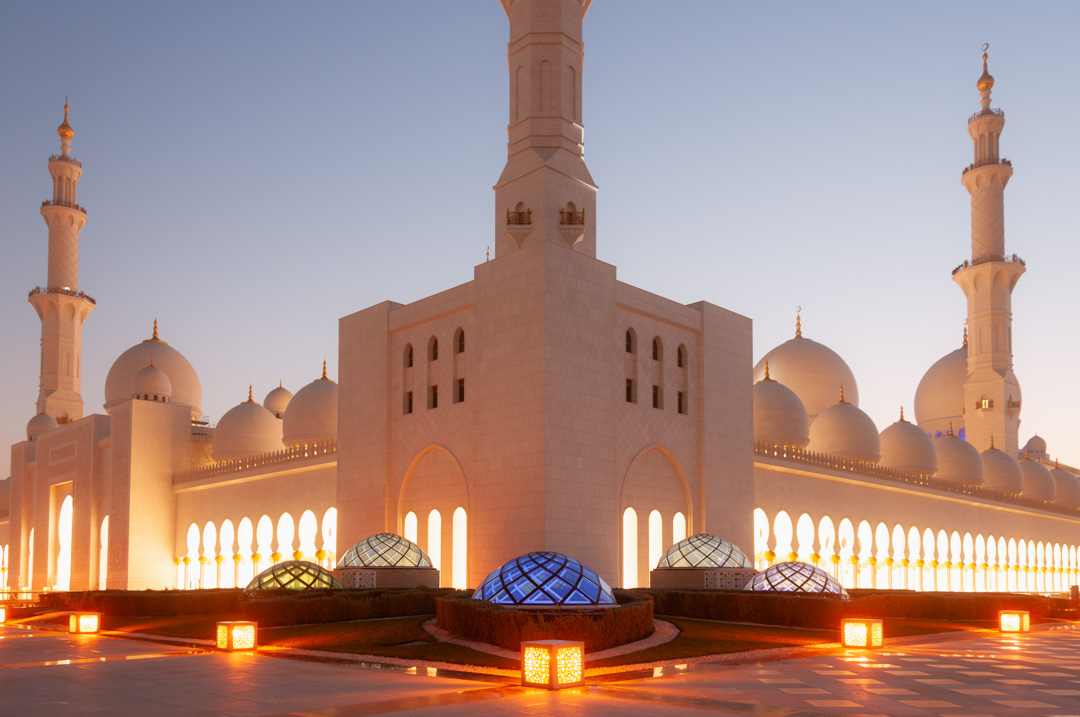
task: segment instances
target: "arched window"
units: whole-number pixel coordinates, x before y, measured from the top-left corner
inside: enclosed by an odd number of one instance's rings
[[[428,519],[428,537],[427,552],[431,560],[433,567],[437,570],[441,570],[441,514],[437,509],[433,509],[429,514]]]
[[[406,344],[404,351],[404,367],[409,368],[413,367],[414,361],[413,347],[409,344]]]
[[[298,526],[298,535],[299,541],[298,552],[302,553],[302,559],[311,560],[316,557],[315,554],[317,552],[316,541],[318,534],[317,518],[312,510],[305,510],[301,515]]]
[[[634,588],[638,586],[637,553],[638,543],[637,514],[631,506],[624,510],[623,519],[623,589]]]
[[[652,359],[655,361],[660,361],[662,357],[662,350],[661,343],[658,337],[653,339],[652,346]]]
[[[433,335],[429,342],[429,360],[432,361],[438,360],[438,340]]]
[[[465,334],[463,330],[459,328],[457,332],[456,343],[456,353],[464,353],[465,349]]]
[[[336,562],[336,533],[337,511],[335,507],[329,507],[325,513],[322,524],[322,550],[326,551],[326,556],[327,567],[332,567]]]
[[[467,515],[464,507],[457,507],[453,514],[453,544],[452,548],[453,564],[452,588],[460,589],[466,589],[468,580],[467,571]]]
[[[672,535],[673,544],[679,542],[687,537],[686,519],[682,512],[678,512],[673,516],[672,530],[673,534]]]
[[[109,517],[107,514],[102,520],[100,532],[99,565],[99,569],[98,590],[107,590],[108,562],[108,536]],[[2,583],[0,588],[5,587]],[[4,567],[7,567],[5,562]]]
[[[417,542],[418,537],[418,522],[416,514],[410,510],[405,517],[404,524],[404,537],[413,542]]]
[[[58,553],[56,565],[56,588],[65,592],[70,588],[73,509],[73,498],[69,494],[62,502],[57,523],[58,547]]]
[[[652,510],[649,516],[649,543],[648,566],[650,570],[655,567],[663,555],[663,523],[661,514],[656,510]]]
[[[685,368],[687,363],[686,350],[685,345],[679,345],[677,353],[677,368]]]
[[[204,527],[202,538],[202,557],[207,560],[199,560],[202,571],[201,583],[200,588],[217,588],[217,565],[215,560],[217,553],[217,531],[215,525],[212,521],[208,521]]]
[[[218,587],[235,587],[237,567],[233,559],[234,552],[233,548],[235,536],[234,527],[230,519],[225,519],[222,523],[218,534],[219,548],[219,553],[223,558],[221,565]]]
[[[633,334],[631,330],[627,330],[625,336],[625,349],[626,353],[634,353],[634,338]]]
[[[295,527],[293,519],[289,513],[285,511],[279,519],[277,527],[277,538],[276,553],[279,557],[273,558],[275,562],[292,559],[293,547],[293,540],[295,532]]]

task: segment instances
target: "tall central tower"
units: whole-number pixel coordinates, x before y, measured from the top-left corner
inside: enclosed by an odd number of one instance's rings
[[[1021,401],[1020,386],[1013,371],[1011,294],[1025,267],[1019,256],[1005,254],[1003,191],[1013,173],[1011,162],[999,156],[999,139],[1005,123],[1004,112],[990,107],[990,95],[995,81],[987,71],[985,52],[983,73],[976,84],[981,94],[981,109],[970,118],[967,129],[974,142],[974,162],[963,171],[962,182],[971,195],[972,257],[954,271],[953,278],[967,296],[968,354],[964,398],[966,439],[982,452],[994,444],[1011,455],[1017,456]]]
[[[596,256],[595,185],[583,158],[582,93],[581,83],[583,59],[582,24],[591,0],[501,0],[510,25],[508,53],[509,85],[508,161],[496,185],[496,256],[504,255],[535,241],[561,242],[592,257]]]
[[[76,203],[76,189],[82,173],[82,165],[69,153],[74,131],[68,122],[68,107],[65,102],[64,122],[57,129],[61,144],[61,153],[50,157],[48,166],[53,182],[53,198],[42,202],[40,213],[48,227],[48,277],[46,287],[37,287],[30,292],[29,299],[42,322],[40,377],[37,413],[44,413],[62,423],[78,420],[84,414],[81,393],[81,327],[86,318],[95,307],[95,301],[78,290],[78,274],[79,234],[87,220],[86,210]]]

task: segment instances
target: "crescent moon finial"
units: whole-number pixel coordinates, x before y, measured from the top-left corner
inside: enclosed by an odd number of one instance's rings
[[[982,51],[985,52],[987,52],[990,45],[988,44],[990,43],[984,43],[982,47]]]

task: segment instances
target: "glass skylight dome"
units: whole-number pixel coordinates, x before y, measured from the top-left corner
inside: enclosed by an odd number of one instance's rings
[[[656,568],[749,568],[753,567],[740,548],[714,535],[701,533],[685,538],[671,547],[657,563]]]
[[[359,542],[347,551],[337,564],[337,568],[354,567],[380,567],[427,568],[433,567],[430,558],[419,546],[407,539],[392,533],[378,533]]]
[[[303,590],[312,589],[343,588],[342,584],[327,570],[312,562],[295,560],[282,562],[274,565],[258,574],[247,586],[245,590],[271,590],[282,589]]]
[[[808,563],[798,562],[781,562],[767,568],[753,577],[744,589],[754,591],[801,592],[808,593],[827,593],[841,595],[844,599],[848,599],[848,594],[838,581],[823,570]]]
[[[486,600],[497,604],[536,608],[564,606],[587,607],[612,607],[617,604],[610,587],[593,571],[576,560],[555,552],[532,552],[511,560],[487,576],[472,598]]]

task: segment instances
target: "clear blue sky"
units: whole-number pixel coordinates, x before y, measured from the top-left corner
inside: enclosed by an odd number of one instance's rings
[[[493,238],[493,185],[505,161],[507,22],[496,0],[407,2],[3,3],[0,7],[0,331],[0,444],[22,439],[37,393],[39,323],[25,293],[45,281],[47,234],[37,208],[51,191],[46,158],[57,150],[63,97],[70,94],[75,156],[85,164],[78,199],[90,212],[82,237],[81,288],[99,300],[84,329],[83,394],[89,412],[100,412],[107,367],[128,346],[148,337],[156,316],[164,338],[188,357],[202,378],[205,411],[215,420],[245,397],[249,381],[259,398],[281,379],[293,391],[318,376],[324,356],[337,375],[337,318],[385,299],[409,302],[468,280]],[[995,105],[1007,111],[1002,151],[1016,169],[1006,194],[1006,245],[1029,262],[1014,296],[1016,371],[1024,391],[1022,442],[1036,430],[1062,460],[1080,464],[1077,305],[1078,230],[1077,48],[1080,2],[757,3],[596,0],[585,22],[584,116],[587,162],[598,185],[598,257],[618,267],[620,279],[683,302],[706,300],[754,318],[755,358],[792,335],[795,305],[802,305],[804,333],[841,353],[857,375],[862,405],[882,429],[911,403],[920,376],[938,357],[959,346],[966,305],[949,272],[969,254],[969,198],[958,180],[973,155],[965,121],[978,107],[979,47],[990,41]]]

